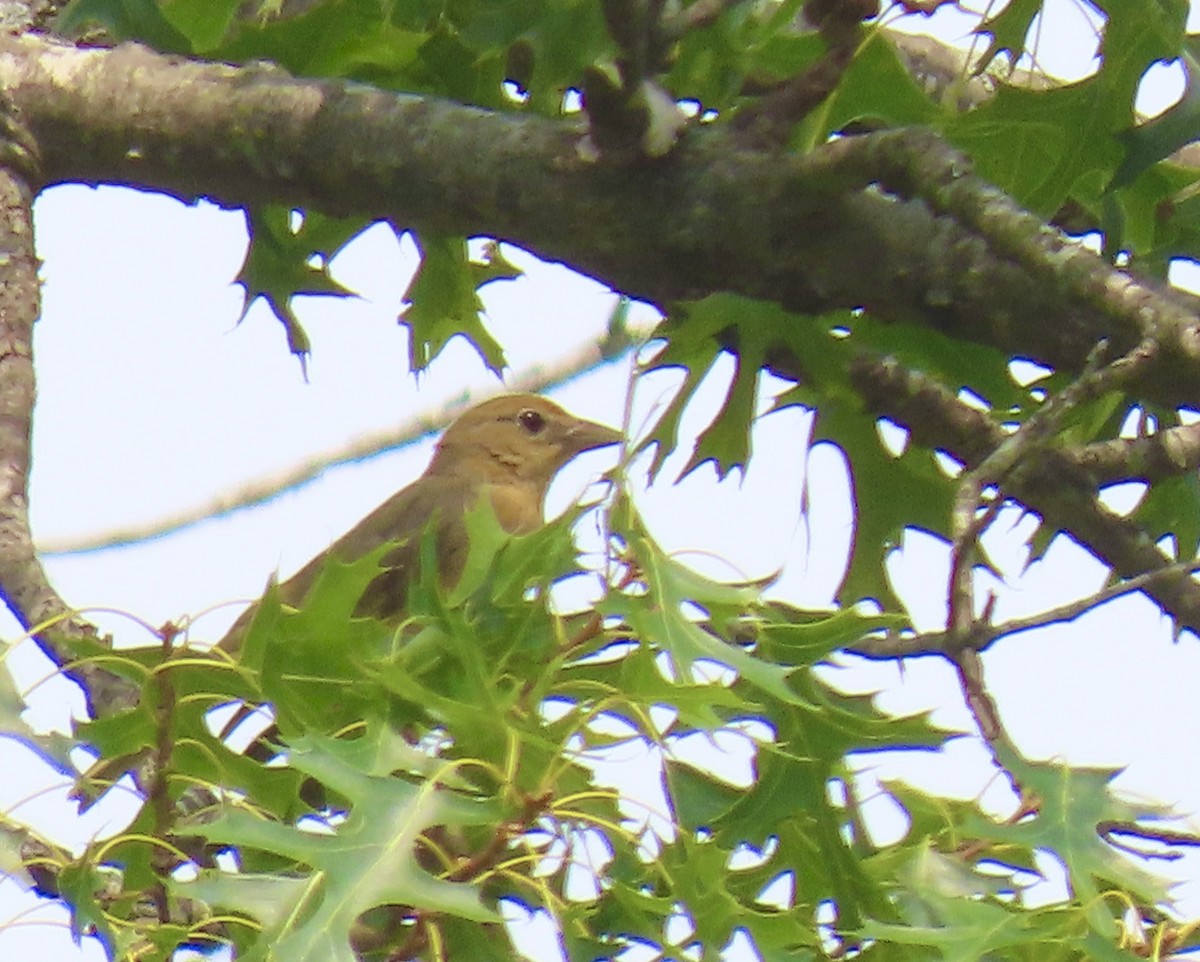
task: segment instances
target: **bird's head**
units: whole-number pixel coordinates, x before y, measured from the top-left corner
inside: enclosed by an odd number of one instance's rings
[[[575,417],[553,402],[533,394],[512,394],[490,399],[464,412],[446,431],[440,440],[428,474],[453,475],[492,484],[524,484],[538,486],[543,494],[556,473],[574,456],[584,451],[621,442],[621,434],[610,427]]]

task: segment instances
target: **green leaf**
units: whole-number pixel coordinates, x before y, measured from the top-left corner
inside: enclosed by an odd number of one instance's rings
[[[890,796],[905,812],[909,820],[908,840],[912,843],[928,843],[936,848],[922,848],[919,856],[922,866],[932,860],[934,853],[955,853],[978,842],[970,830],[980,816],[976,801],[935,796],[894,779],[880,783]],[[1023,845],[993,842],[986,847],[985,860],[1040,875],[1033,851]],[[889,877],[912,874],[912,846],[905,845],[886,850],[872,857],[876,870],[881,862],[888,862],[885,871]],[[970,878],[958,886],[960,891],[995,892],[996,877],[980,878],[968,861],[960,860],[956,864],[955,879],[962,869],[972,869]],[[897,860],[904,862],[906,867],[896,865]]]
[[[665,555],[644,532],[636,518],[618,519],[614,516],[614,532],[620,534],[640,571],[653,604],[647,604],[642,596],[613,593],[599,605],[603,613],[623,617],[643,643],[653,645],[670,654],[675,672],[686,684],[696,661],[709,660],[732,668],[749,683],[783,701],[794,701],[799,697],[786,682],[792,667],[763,661],[745,648],[726,641],[712,627],[727,620],[724,616],[744,609],[756,600],[759,591],[755,587],[723,584],[706,579]],[[701,624],[693,612],[698,607],[708,616],[709,624]]]
[[[729,784],[709,771],[684,763],[677,763],[666,766],[667,785],[676,819],[685,830],[698,830],[705,831],[729,812],[744,794],[744,789]]]
[[[410,367],[414,372],[425,370],[453,336],[462,335],[470,341],[489,368],[498,374],[505,365],[502,348],[482,323],[481,314],[483,306],[476,289],[490,281],[516,278],[520,273],[504,260],[497,245],[491,245],[480,262],[468,260],[466,239],[423,235],[417,240],[422,257],[420,266],[405,295],[408,306],[401,316],[401,321],[410,331],[409,354]]]
[[[262,601],[243,645],[242,664],[261,670],[262,695],[273,704],[281,731],[286,735],[307,732],[332,732],[387,709],[383,688],[373,682],[369,662],[390,648],[396,630],[373,619],[352,617],[364,589],[379,574],[379,560],[391,546],[385,545],[350,564],[333,559],[324,566],[299,611],[283,612],[271,591]]]
[[[218,46],[232,28],[239,10],[244,5],[238,0],[163,0],[162,9],[163,16],[187,39],[190,49],[196,53],[202,54]]]
[[[727,942],[735,929],[743,920],[745,908],[727,886],[728,873],[727,866],[728,853],[709,839],[698,839],[693,836],[682,834],[675,844],[665,848],[660,858],[666,870],[672,874],[674,894],[688,909],[696,925],[696,936],[704,945],[719,946]]]
[[[548,582],[572,571],[575,566],[575,548],[567,532],[576,517],[568,517],[524,536],[514,536],[502,527],[490,499],[483,498],[464,514],[468,543],[467,555],[459,581],[443,594],[442,603],[446,608],[457,608],[486,587],[491,602],[508,606],[524,606],[527,587],[543,581]]]
[[[1030,813],[1016,822],[999,823],[974,803],[935,799],[901,785],[889,784],[888,789],[911,818],[910,839],[935,841],[938,849],[905,847],[873,857],[870,870],[898,880],[904,888],[893,903],[899,908],[903,923],[867,921],[862,934],[898,944],[931,946],[944,958],[967,960],[991,952],[1002,958],[1045,958],[1048,946],[1064,961],[1090,959],[1127,960],[1132,956],[1117,944],[1127,909],[1151,916],[1167,894],[1165,885],[1103,839],[1098,829],[1105,824],[1154,823],[1170,815],[1157,805],[1131,805],[1113,794],[1110,783],[1116,771],[1027,761],[1001,743],[996,756],[1030,803]],[[1071,892],[1066,901],[1036,908],[1021,905],[1020,887],[994,871],[997,865],[1036,873],[1035,853],[1055,855],[1067,869]]]
[[[329,272],[329,265],[334,256],[363,228],[365,222],[355,219],[338,220],[312,211],[302,214],[277,205],[247,211],[247,225],[250,241],[246,257],[235,281],[245,289],[244,305],[240,320],[244,319],[254,301],[261,296],[285,328],[289,349],[304,364],[311,344],[292,308],[292,298],[297,295],[353,296],[351,292],[333,279]]]
[[[208,711],[218,705],[240,702],[261,703],[265,698],[253,672],[226,659],[185,648],[176,649],[166,661],[159,646],[115,651],[97,639],[63,639],[59,640],[80,658],[103,658],[104,667],[141,682],[141,696],[135,707],[77,724],[79,741],[97,750],[101,760],[80,780],[88,793],[105,789],[132,768],[143,768],[148,750],[157,749],[163,724],[161,679],[169,679],[173,691],[171,711],[164,723],[171,749],[166,791],[173,802],[196,784],[233,787],[252,794],[260,806],[282,817],[308,809],[298,799],[299,777],[293,769],[266,767],[230,750],[209,730]]]
[[[708,461],[713,461],[720,478],[736,467],[743,467],[750,456],[750,427],[753,418],[758,374],[769,349],[785,337],[781,322],[795,319],[772,304],[717,294],[695,303],[677,305],[655,333],[667,341],[663,349],[646,368],[647,372],[676,366],[686,369],[685,384],[642,447],[657,446],[650,470],[651,479],[656,475],[667,455],[677,446],[679,416],[700,385],[702,376],[725,350],[736,351],[737,362],[734,377],[718,413],[699,438],[694,453],[681,474],[686,475]]]
[[[1118,140],[1125,146],[1126,154],[1107,188],[1111,191],[1126,186],[1157,162],[1170,156],[1173,152],[1200,137],[1200,86],[1197,82],[1197,74],[1200,69],[1195,53],[1198,41],[1190,39],[1182,59],[1186,74],[1186,83],[1183,97],[1159,116],[1118,135]]]
[[[1145,496],[1134,513],[1134,519],[1156,540],[1172,534],[1176,542],[1176,555],[1180,558],[1194,557],[1200,545],[1200,480],[1193,471],[1184,475],[1159,479],[1148,488]]]
[[[778,652],[778,656],[804,665],[815,665],[838,650],[882,629],[898,629],[908,627],[908,620],[902,616],[865,614],[853,608],[832,612],[814,612],[801,610],[781,602],[771,602],[763,610],[759,621],[751,626],[755,638],[768,650]]]
[[[552,3],[531,3],[525,0],[477,0],[464,8],[472,12],[469,23],[459,14],[458,28],[465,44],[473,46],[477,56],[499,50],[508,41],[505,52],[508,67],[523,61],[522,76],[515,76],[528,95],[528,108],[547,116],[559,116],[563,111],[566,90],[579,87],[585,67],[600,62],[611,61],[616,53],[605,26],[601,6],[589,0],[564,0]],[[512,12],[512,18],[498,30],[494,26],[496,18],[502,12]],[[470,58],[460,57],[458,63],[469,62]]]
[[[1187,199],[1195,193],[1197,180],[1196,171],[1161,163],[1143,172],[1131,183],[1106,195],[1100,202],[1100,209],[1106,218],[1109,214],[1111,205],[1115,204],[1121,220],[1121,232],[1106,236],[1106,242],[1118,249],[1124,249],[1134,256],[1140,269],[1161,278],[1166,277],[1170,261],[1194,246],[1194,207]]]
[[[865,923],[860,930],[864,937],[896,945],[930,946],[936,950],[936,957],[951,962],[973,962],[985,958],[1048,958],[1047,948],[1069,951],[1060,958],[1083,959],[1089,957],[1078,952],[1086,946],[1073,929],[1070,914],[1054,910],[1024,911],[998,902],[943,895],[927,889],[922,895],[922,904],[934,917],[931,925],[891,924],[872,920]],[[1022,950],[1020,955],[1012,954],[1012,950]]]
[[[434,780],[415,785],[401,779],[362,770],[356,749],[334,739],[307,737],[295,741],[289,763],[352,801],[351,813],[332,835],[321,835],[255,817],[243,810],[232,809],[210,824],[180,830],[217,844],[243,846],[276,853],[303,866],[294,876],[269,878],[204,872],[198,881],[171,884],[181,897],[197,898],[212,905],[253,915],[263,924],[263,934],[246,958],[354,962],[349,933],[359,915],[377,906],[400,905],[427,912],[445,913],[478,922],[497,921],[497,914],[483,905],[475,886],[439,879],[422,868],[416,855],[420,835],[435,826],[457,827],[490,823],[499,815],[495,808],[437,787]]]
[[[35,882],[27,867],[23,850],[28,834],[26,830],[13,827],[0,821],[0,873],[17,881],[22,887],[32,888]],[[3,818],[7,823],[7,815]]]
[[[1126,155],[1117,135],[1130,126],[1134,99],[1142,76],[1154,61],[1174,59],[1182,51],[1187,5],[1176,0],[1108,0],[1103,5],[1108,16],[1100,71],[1080,82],[1042,89],[1002,85],[991,100],[966,114],[948,120],[943,129],[949,139],[970,153],[980,173],[1027,207],[1049,218],[1071,196],[1087,203],[1099,197]],[[1040,3],[1017,0],[984,28],[995,37],[989,57],[1003,47],[1023,46],[1024,31]]]
[[[130,756],[154,744],[155,724],[148,700],[142,699],[137,706],[131,709],[87,721],[79,724],[77,730],[81,739],[90,744],[104,757],[110,759],[116,756]]]
[[[882,559],[899,545],[903,530],[909,526],[935,534],[946,534],[951,500],[951,483],[929,452],[915,447],[896,459],[883,452],[875,427],[853,411],[827,405],[819,414],[813,441],[831,440],[851,462],[852,497],[855,508],[855,528],[850,563],[838,596],[847,604],[873,597],[893,611],[901,607],[883,570]]]
[[[95,935],[112,955],[116,938],[115,930],[106,914],[101,895],[107,890],[106,877],[111,877],[111,870],[105,871],[92,864],[86,853],[82,858],[63,867],[58,873],[57,882],[59,892],[71,907],[71,932],[77,941],[85,934]]]
[[[191,54],[193,50],[187,37],[177,29],[162,12],[155,0],[73,0],[57,17],[56,30],[63,35],[78,36],[93,27],[102,27],[116,40],[138,40],[166,53]]]
[[[958,119],[951,120],[942,128],[949,139],[972,156],[979,174],[1008,193],[1020,204],[1044,216],[1051,216],[1086,178],[1093,185],[1090,189],[1094,194],[1109,180],[1123,153],[1114,133],[1124,125],[1127,112],[1117,107],[1110,95],[1093,81],[1047,90],[1002,86],[989,101]]]
[[[220,44],[207,53],[210,58],[239,63],[268,60],[296,75],[311,77],[336,77],[369,82],[384,88],[423,91],[424,72],[419,59],[420,48],[429,38],[427,24],[414,25],[416,29],[406,29],[388,16],[387,4],[374,0],[340,0],[309,5],[307,9],[281,17],[263,14],[254,19],[243,18]]]
[[[864,915],[888,913],[882,890],[860,865],[863,842],[851,821],[849,809],[831,799],[830,783],[845,779],[845,758],[852,752],[938,747],[945,742],[946,734],[931,727],[925,715],[899,719],[881,713],[868,697],[843,695],[829,688],[808,668],[798,669],[789,680],[800,697],[783,705],[768,696],[761,710],[761,719],[775,729],[774,740],[760,746],[755,757],[756,776],[752,785],[733,791],[709,773],[676,763],[668,764],[667,773],[674,810],[683,832],[702,830],[729,854],[745,843],[763,850],[773,838],[776,852],[747,874],[737,889],[747,901],[781,872],[794,873],[794,905],[802,911],[814,912],[826,900],[836,901],[843,924],[852,928]],[[758,651],[765,657],[779,657],[778,641],[764,629]]]
[[[73,767],[69,753],[78,745],[77,741],[58,732],[37,735],[25,722],[22,716],[26,706],[24,698],[18,691],[12,675],[4,665],[0,665],[0,731],[17,740],[38,754],[49,764],[63,772],[71,771]],[[12,648],[4,644],[0,649],[0,654],[7,654]]]
[[[243,874],[228,875],[208,870],[193,882],[176,883],[175,891],[183,897],[197,900],[212,906],[227,906],[240,913],[257,919],[266,931],[277,931],[282,929],[296,906],[304,904],[312,887],[311,878],[300,876]]]
[[[697,100],[704,108],[724,111],[738,103],[749,80],[767,84],[794,76],[819,58],[824,51],[824,45],[816,33],[798,34],[792,25],[800,5],[798,0],[787,0],[767,8],[752,9],[745,5],[731,5],[707,27],[688,31],[680,40],[666,77],[667,87],[679,97]]]
[[[670,889],[670,877],[663,881],[669,884],[648,885],[644,862],[633,856],[626,847],[617,848],[613,863],[610,868],[611,881],[603,899],[593,906],[573,906],[569,903],[562,908],[564,940],[570,959],[599,959],[614,956],[617,946],[631,944],[656,949],[662,947],[665,922],[676,912],[677,904],[669,895],[658,894],[657,889]]]
[[[722,686],[705,683],[690,684],[683,678],[668,679],[659,667],[657,653],[646,646],[639,646],[618,659],[603,661],[583,659],[569,663],[550,693],[610,701],[615,705],[630,705],[632,715],[644,705],[669,705],[678,712],[680,724],[703,730],[717,729],[731,715],[747,708],[746,698]]]
[[[1098,935],[1111,936],[1122,908],[1107,903],[1101,896],[1110,884],[1132,894],[1143,906],[1153,906],[1167,898],[1167,883],[1137,866],[1101,837],[1097,829],[1105,822],[1130,823],[1146,820],[1156,821],[1170,816],[1164,807],[1150,804],[1132,805],[1114,794],[1110,785],[1119,770],[1030,762],[1001,746],[997,757],[1026,793],[1035,793],[1038,805],[1036,816],[1013,825],[987,825],[980,820],[973,823],[981,836],[1047,849],[1057,854],[1068,870],[1073,898],[1083,905],[1092,928]]]
[[[744,462],[749,453],[750,413],[759,366],[774,353],[787,355],[801,372],[801,383],[775,400],[774,410],[793,404],[805,404],[818,410],[812,442],[830,441],[849,459],[857,514],[851,564],[839,595],[845,605],[873,597],[890,609],[900,606],[885,575],[882,558],[897,545],[906,526],[945,535],[955,483],[939,466],[933,452],[911,444],[897,456],[883,447],[876,423],[847,373],[857,353],[883,353],[927,374],[940,376],[953,387],[966,384],[992,404],[998,421],[1037,407],[1028,390],[1015,384],[1008,370],[1008,357],[998,350],[970,345],[908,324],[882,324],[865,315],[846,312],[811,318],[786,312],[776,305],[722,293],[694,303],[679,305],[657,333],[668,341],[647,368],[683,367],[685,383],[642,446],[656,446],[649,473],[653,477],[677,442],[680,414],[723,351],[737,354],[739,364],[721,410],[701,436],[685,471],[692,470],[705,460],[715,460],[719,475]]]
[[[804,126],[812,128],[815,118],[821,121],[820,140],[855,123],[866,121],[893,127],[934,123],[941,112],[915,80],[912,73],[901,61],[894,46],[882,32],[874,31],[858,49],[834,91]]]
[[[975,32],[991,36],[991,42],[981,57],[977,69],[982,72],[1001,52],[1008,52],[1014,64],[1026,51],[1026,41],[1033,18],[1042,11],[1043,0],[1013,0],[997,13],[987,15]]]

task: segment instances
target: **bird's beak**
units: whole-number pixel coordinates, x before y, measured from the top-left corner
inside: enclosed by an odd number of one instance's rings
[[[574,453],[578,453],[614,444],[620,443],[623,439],[622,433],[605,425],[580,419],[576,419],[567,432],[567,445]]]

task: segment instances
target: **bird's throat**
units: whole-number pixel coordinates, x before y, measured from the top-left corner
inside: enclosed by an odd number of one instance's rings
[[[510,534],[524,534],[534,531],[543,524],[543,501],[544,491],[540,485],[515,479],[508,483],[492,483],[485,486],[491,499],[492,505],[501,526]]]

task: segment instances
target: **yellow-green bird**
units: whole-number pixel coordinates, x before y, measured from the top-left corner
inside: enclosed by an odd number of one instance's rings
[[[464,514],[486,494],[502,527],[511,534],[529,533],[542,525],[545,493],[557,472],[578,453],[620,442],[621,434],[608,426],[577,418],[553,402],[531,393],[494,397],[467,410],[451,424],[439,440],[432,461],[422,476],[387,500],[332,545],[278,587],[282,602],[299,606],[328,558],[351,562],[392,541],[399,545],[381,559],[382,572],[370,583],[358,603],[355,614],[388,619],[403,613],[407,588],[416,573],[422,533],[436,515],[436,548],[440,580],[449,587],[460,578],[468,550]],[[218,645],[230,653],[238,650],[256,607],[248,608]]]

